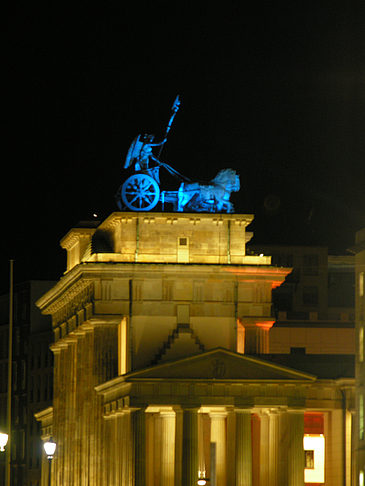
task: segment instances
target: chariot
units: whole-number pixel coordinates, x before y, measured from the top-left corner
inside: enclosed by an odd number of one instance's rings
[[[234,212],[233,204],[229,201],[231,193],[240,190],[239,177],[234,169],[222,169],[213,180],[205,183],[193,182],[187,177],[181,174],[168,164],[159,160],[162,149],[165,143],[174,117],[180,104],[179,97],[177,97],[172,108],[172,113],[166,130],[164,139],[159,143],[153,143],[154,135],[138,135],[134,140],[129,148],[123,169],[134,169],[134,173],[127,178],[118,189],[116,196],[116,201],[120,210],[143,211],[152,211],[160,201],[162,211],[164,211],[166,203],[172,204],[173,211],[220,212]],[[160,189],[160,170],[161,166],[181,182],[178,189],[174,191]],[[153,153],[154,147],[160,147],[157,157]]]

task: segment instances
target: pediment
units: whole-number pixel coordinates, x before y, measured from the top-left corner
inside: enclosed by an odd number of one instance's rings
[[[254,381],[306,381],[310,382],[314,381],[316,377],[307,373],[285,367],[263,359],[251,356],[239,354],[222,348],[218,348],[206,352],[147,368],[142,370],[129,373],[125,376],[125,380],[144,379],[160,379],[225,380]]]

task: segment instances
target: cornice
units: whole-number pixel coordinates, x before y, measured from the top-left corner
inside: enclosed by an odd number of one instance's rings
[[[117,262],[83,262],[75,267],[64,275],[55,286],[43,295],[36,303],[43,313],[51,314],[57,310],[68,301],[72,300],[75,295],[81,292],[94,281],[107,275],[108,278],[121,277],[121,271],[123,268],[123,276],[128,278],[128,276],[133,277],[138,273],[148,273],[152,272],[166,275],[171,274],[178,274],[180,279],[183,277],[181,269],[184,268],[183,273],[190,275],[196,273],[201,277],[204,272],[206,275],[218,273],[216,272],[231,274],[233,278],[238,277],[244,279],[253,277],[269,281],[274,285],[276,282],[279,286],[292,269],[274,267],[267,265],[246,265],[224,264],[207,264],[151,263]],[[66,299],[61,302],[58,301],[61,296]],[[63,296],[67,293],[67,297]]]
[[[120,222],[129,222],[136,220],[150,224],[156,222],[170,224],[178,224],[179,221],[189,221],[193,224],[210,222],[216,225],[225,221],[230,221],[234,224],[248,226],[254,219],[254,214],[237,214],[239,213],[229,214],[201,213],[180,213],[158,212],[159,213],[143,212],[134,213],[128,212],[114,212],[98,227],[105,229],[111,227]]]
[[[88,238],[94,234],[96,230],[95,228],[72,228],[60,241],[60,246],[64,249],[69,250],[78,240],[79,242],[80,237],[88,237]]]
[[[57,282],[55,286],[48,291],[41,297],[35,303],[40,310],[44,313],[49,313],[50,306],[54,305],[59,297],[67,292],[72,288],[75,289],[71,292],[76,293],[83,289],[92,282],[92,279],[85,278],[81,263],[68,272]]]
[[[47,420],[52,421],[53,415],[53,407],[51,406],[47,408],[38,412],[34,413],[34,417],[35,417],[37,421],[39,421],[43,423]]]

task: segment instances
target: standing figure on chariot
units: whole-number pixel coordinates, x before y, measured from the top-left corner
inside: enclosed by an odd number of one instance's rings
[[[167,137],[172,125],[172,123],[179,108],[180,104],[179,96],[177,96],[171,108],[172,112],[166,128],[163,140],[159,143],[153,143],[154,139],[154,135],[149,134],[139,135],[135,138],[130,147],[127,154],[124,166],[126,170],[134,164],[134,168],[135,172],[143,171],[155,179],[159,185],[159,168],[162,164],[159,159],[162,149],[167,140]],[[160,148],[157,158],[153,154],[153,147],[160,147]],[[154,166],[150,167],[150,160],[154,161]]]
[[[160,162],[153,154],[153,147],[162,147],[166,141],[166,136],[163,141],[159,143],[153,143],[154,135],[146,134],[144,135],[139,135],[135,138],[130,147],[127,154],[124,166],[124,169],[129,169],[134,163],[134,169],[136,173],[142,171],[151,175],[159,184],[159,170]],[[154,166],[149,162],[151,161],[155,162]]]

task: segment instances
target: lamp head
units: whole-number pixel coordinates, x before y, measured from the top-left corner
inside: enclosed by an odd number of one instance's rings
[[[44,443],[44,449],[48,459],[50,460],[53,459],[54,454],[56,449],[56,444],[53,440],[52,437],[50,440]]]
[[[0,432],[0,450],[1,452],[5,451],[5,447],[8,441],[8,434]]]

